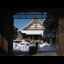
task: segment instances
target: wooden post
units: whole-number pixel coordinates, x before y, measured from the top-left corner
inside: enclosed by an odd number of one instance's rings
[[[3,46],[4,50],[8,53],[8,40],[9,28],[8,30],[9,26],[8,21],[9,23],[8,17],[9,16],[5,15],[4,20],[4,41]]]
[[[4,25],[3,16],[1,14],[0,19],[0,47],[2,48],[3,47],[4,39],[3,32],[4,34]]]
[[[60,18],[59,21],[59,54],[60,56],[64,56],[64,18]]]
[[[34,40],[34,36],[32,36],[32,40]]]
[[[0,34],[0,47],[3,47],[3,39],[4,41],[2,34]]]
[[[14,19],[13,19],[12,15],[9,15],[8,22],[9,20],[9,26],[8,30],[9,28],[8,40],[8,51],[9,55],[13,55],[13,23]]]

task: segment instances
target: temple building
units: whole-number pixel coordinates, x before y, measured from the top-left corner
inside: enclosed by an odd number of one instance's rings
[[[23,28],[22,29],[20,32],[24,35],[23,36],[22,35],[23,39],[29,40],[33,41],[31,40],[36,40],[34,41],[38,40],[42,40],[43,38],[44,27],[42,22],[37,18],[35,17],[32,21]]]

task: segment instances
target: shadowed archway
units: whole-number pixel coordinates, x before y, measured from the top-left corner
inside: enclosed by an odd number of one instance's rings
[[[13,50],[12,49],[13,49],[13,46],[12,45],[13,36],[12,36],[13,33],[12,31],[13,31],[13,21],[15,20],[13,18],[12,16],[15,15],[16,13],[18,13],[18,12],[36,12],[37,11],[37,12],[46,12],[49,13],[49,14],[52,13],[52,15],[55,14],[57,15],[58,21],[61,25],[64,25],[64,23],[63,22],[64,20],[62,21],[62,19],[59,19],[59,18],[64,18],[64,13],[63,13],[64,9],[57,9],[55,8],[54,10],[53,8],[38,8],[38,9],[32,8],[31,10],[30,8],[27,9],[27,8],[2,8],[0,9],[0,47],[5,50],[9,55],[13,55]],[[60,55],[64,55],[63,49],[64,49],[64,47],[61,47],[62,44],[63,44],[64,41],[59,41],[59,51],[61,51],[59,52]],[[61,40],[63,40],[63,36],[62,35],[64,35],[64,31],[59,31],[60,36],[58,36],[59,37],[59,39],[62,38]],[[62,23],[59,22],[62,21]],[[58,28],[61,29],[61,27]],[[59,20],[61,20],[59,21]],[[62,24],[63,23],[63,24]]]

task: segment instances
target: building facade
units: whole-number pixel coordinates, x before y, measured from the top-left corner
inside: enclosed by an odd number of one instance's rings
[[[23,35],[23,39],[25,39],[31,41],[36,40],[34,41],[40,40],[44,39],[43,38],[44,27],[42,22],[37,18],[34,18],[32,21],[23,28],[22,29],[21,31]]]

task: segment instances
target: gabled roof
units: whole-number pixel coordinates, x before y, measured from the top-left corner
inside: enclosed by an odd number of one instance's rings
[[[43,27],[43,23],[37,18],[34,18],[32,21],[23,28],[21,29],[24,30],[25,30],[29,27],[34,23],[40,23]]]

